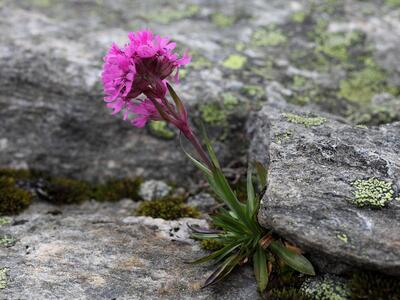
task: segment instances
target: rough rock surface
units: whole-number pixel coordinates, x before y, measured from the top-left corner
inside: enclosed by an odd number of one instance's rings
[[[185,219],[177,221],[167,221],[145,217],[133,217],[129,215],[135,203],[127,200],[112,204],[108,203],[88,202],[81,206],[56,207],[43,203],[36,203],[21,215],[13,218],[1,219],[0,232],[16,239],[15,244],[7,246],[0,245],[0,273],[6,269],[5,289],[0,289],[0,299],[154,299],[257,299],[256,285],[250,268],[243,268],[224,283],[211,288],[200,289],[202,282],[211,271],[209,267],[188,265],[183,261],[192,260],[206,253],[198,247],[198,243],[188,238],[187,223],[204,225],[205,220]],[[3,275],[0,279],[0,287],[4,284]]]
[[[223,1],[162,1],[100,0],[72,1],[50,0],[0,0],[0,120],[0,166],[44,169],[54,174],[71,176],[94,180],[107,177],[140,175],[151,177],[189,180],[192,169],[177,147],[177,140],[168,140],[172,134],[157,126],[148,130],[136,130],[119,118],[110,116],[102,102],[102,93],[99,81],[102,57],[113,40],[121,44],[126,41],[126,32],[146,27],[177,40],[180,49],[190,48],[194,60],[183,74],[179,91],[196,116],[203,120],[219,139],[225,139],[217,149],[220,156],[239,157],[234,152],[247,145],[236,141],[243,140],[243,122],[247,117],[247,113],[279,88],[286,100],[293,103],[314,105],[358,123],[385,123],[400,119],[399,109],[400,61],[400,6],[393,0],[370,1],[344,0],[285,1],[279,0]]]
[[[268,186],[261,205],[259,220],[265,227],[271,227],[278,233],[307,251],[309,256],[320,269],[330,272],[342,272],[355,267],[369,268],[392,274],[400,275],[400,232],[398,228],[400,217],[400,202],[398,197],[400,190],[400,122],[370,128],[347,125],[326,114],[316,115],[307,110],[273,101],[262,109],[258,116],[252,148],[252,155],[268,165]],[[383,208],[360,207],[353,203],[357,190],[354,184],[358,180],[367,180],[375,178],[389,184],[389,189],[372,187],[372,191],[358,191],[366,198],[374,197],[374,192],[378,192],[378,198],[388,198]]]
[[[144,182],[143,182],[140,187],[139,194],[140,197],[145,200],[151,200],[158,199],[162,198],[166,196],[171,192],[172,188],[167,184],[163,181],[157,180],[148,180]]]

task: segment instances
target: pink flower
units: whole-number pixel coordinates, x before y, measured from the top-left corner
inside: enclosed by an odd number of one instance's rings
[[[132,122],[135,126],[142,127],[149,120],[156,116],[151,110],[156,109],[149,99],[141,100],[135,106],[130,102],[142,94],[153,100],[158,99],[157,101],[164,99],[167,91],[166,82],[170,80],[177,82],[179,77],[179,68],[189,63],[191,58],[186,52],[180,59],[173,51],[176,45],[167,38],[159,36],[154,36],[152,32],[147,30],[128,33],[129,41],[123,48],[119,48],[116,44],[112,45],[104,59],[102,78],[105,96],[104,100],[107,102],[107,106],[113,109],[113,114],[124,111],[124,119],[129,118],[129,113],[140,115],[140,120]]]
[[[142,100],[137,104],[133,104],[129,107],[128,111],[136,115],[136,118],[135,118],[131,121],[134,126],[139,128],[144,127],[149,120],[162,120],[162,118],[151,100],[147,99],[143,100]],[[161,102],[160,105],[162,106]]]

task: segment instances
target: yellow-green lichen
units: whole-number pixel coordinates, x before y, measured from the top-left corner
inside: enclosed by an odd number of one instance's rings
[[[248,96],[256,100],[258,100],[265,96],[265,92],[263,87],[255,85],[246,85],[241,88],[241,92],[247,96]]]
[[[213,23],[217,26],[221,28],[224,28],[232,26],[235,22],[235,17],[224,14],[220,12],[215,12],[217,13],[212,14],[211,19]]]
[[[348,236],[344,233],[337,233],[336,237],[340,240],[345,243],[348,243]]]
[[[259,29],[254,32],[252,36],[252,43],[256,46],[260,47],[261,46],[277,46],[282,44],[286,42],[287,40],[286,36],[278,29],[274,28],[276,27],[271,26],[271,27]]]
[[[367,179],[359,179],[355,181],[351,184],[355,189],[353,193],[353,197],[350,202],[360,207],[382,208],[390,201],[394,198],[394,192],[392,188],[392,184],[383,180],[380,180],[376,178],[371,178]]]
[[[222,96],[224,107],[227,109],[232,109],[238,105],[239,103],[238,99],[231,93],[223,93]]]
[[[326,119],[322,117],[307,117],[294,114],[290,113],[282,113],[282,116],[288,121],[292,123],[301,124],[308,128],[314,126],[319,126],[325,123],[326,121]]]
[[[4,268],[0,268],[0,289],[5,289],[7,286],[7,278],[8,268],[2,267]]]
[[[201,245],[202,248],[206,250],[215,251],[220,249],[224,247],[224,244],[215,240],[205,239],[200,241]]]
[[[242,42],[239,42],[235,44],[235,50],[239,52],[241,52],[245,49],[246,45]]]
[[[400,8],[400,0],[386,0],[385,3],[390,6],[395,7],[399,6]]]
[[[11,218],[5,217],[0,217],[0,226],[3,225],[9,224],[11,222]]]
[[[29,206],[32,200],[32,195],[26,191],[20,188],[16,184],[16,179],[9,177],[0,177],[0,215],[7,215],[16,214],[20,212]]]
[[[293,22],[298,23],[303,23],[306,17],[306,13],[303,11],[298,11],[294,13],[293,13],[291,18]]]
[[[9,235],[3,235],[1,236],[0,237],[0,246],[3,247],[10,247],[16,244],[16,240],[13,236]]]
[[[186,67],[191,68],[195,70],[200,70],[212,67],[212,62],[203,55],[196,51],[191,50],[190,53],[192,57],[191,63]],[[181,74],[181,69],[180,71],[180,76]]]
[[[349,286],[343,281],[339,279],[341,278],[325,275],[324,277],[316,279],[311,278],[306,280],[301,287],[301,291],[312,299],[317,300],[348,300],[351,295]]]
[[[223,66],[226,68],[234,70],[238,70],[243,68],[247,61],[247,58],[244,56],[236,54],[233,54],[229,56],[223,61]]]
[[[200,212],[195,208],[185,205],[183,198],[177,197],[166,198],[149,201],[143,201],[135,211],[135,215],[148,216],[155,218],[160,218],[168,220],[173,220],[181,218],[190,217],[197,218],[200,216]]]
[[[61,204],[68,204],[81,203],[91,197],[91,188],[89,184],[83,181],[72,179],[71,178],[57,177],[50,180],[49,186],[47,191],[49,196],[49,201],[54,203]]]
[[[359,71],[356,71],[350,74],[348,79],[341,80],[339,89],[338,96],[344,98],[349,101],[361,104],[369,104],[373,96],[377,93],[384,92],[387,90],[389,90],[385,83],[386,77],[384,72],[376,66],[370,65]]]
[[[342,62],[343,62],[348,60],[348,52],[350,47],[362,39],[362,34],[357,31],[351,31],[349,32],[339,32],[335,33],[325,32],[318,36],[316,41],[317,43],[316,52],[326,55],[331,58],[334,58]]]
[[[185,6],[179,9],[173,8],[168,8],[157,11],[145,17],[149,20],[151,21],[155,20],[157,22],[163,24],[168,24],[175,21],[192,17],[197,14],[200,10],[200,6],[193,4]]]
[[[142,180],[141,178],[132,179],[128,178],[121,179],[113,179],[101,184],[96,185],[93,190],[92,197],[99,201],[109,201],[114,202],[122,199],[127,198],[134,200],[139,200],[139,191]]]
[[[175,132],[168,128],[168,126],[166,122],[164,121],[151,121],[149,124],[149,129],[152,134],[158,137],[165,139],[173,139],[175,136]]]
[[[290,139],[293,133],[293,131],[289,130],[287,130],[283,132],[275,135],[275,143],[280,144],[281,144]]]
[[[227,120],[227,112],[217,103],[212,102],[214,103],[209,103],[201,106],[200,109],[202,120],[207,123],[213,125],[218,125],[225,124]]]

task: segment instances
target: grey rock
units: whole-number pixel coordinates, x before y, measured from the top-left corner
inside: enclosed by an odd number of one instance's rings
[[[332,116],[303,109],[280,102],[272,102],[260,111],[257,122],[252,127],[253,139],[250,156],[268,165],[268,183],[266,192],[262,199],[258,220],[263,226],[270,228],[306,251],[317,268],[328,272],[339,273],[360,267],[396,275],[400,275],[400,232],[398,228],[400,217],[400,201],[395,199],[400,193],[400,122],[369,128],[348,125],[337,120]],[[305,125],[298,120],[296,116],[312,117],[305,120]],[[385,186],[377,187],[370,182],[376,182]],[[360,182],[365,185],[357,190],[357,186]],[[373,206],[383,200],[380,207]],[[373,199],[373,203],[366,202]]]
[[[103,180],[109,177],[137,176],[190,182],[194,169],[177,147],[177,141],[157,138],[148,130],[135,129],[119,118],[110,116],[102,100],[102,90],[99,80],[102,58],[113,40],[121,45],[126,42],[126,32],[148,27],[160,34],[170,36],[177,41],[181,49],[190,48],[194,57],[178,90],[191,112],[192,117],[201,118],[202,110],[197,107],[212,102],[220,103],[228,91],[239,101],[236,108],[228,111],[226,120],[223,113],[220,123],[206,122],[211,131],[226,137],[218,148],[219,158],[237,159],[247,144],[236,142],[244,137],[242,124],[255,102],[265,100],[264,88],[254,90],[248,87],[262,87],[277,82],[267,92],[277,94],[279,89],[287,101],[305,100],[322,109],[345,116],[357,122],[388,122],[400,119],[398,93],[383,101],[363,99],[349,101],[338,96],[341,79],[351,78],[366,66],[356,58],[367,57],[385,70],[384,84],[373,88],[373,94],[384,94],[400,84],[399,54],[400,40],[399,8],[373,1],[339,0],[334,3],[318,0],[309,5],[309,1],[253,0],[245,2],[230,0],[223,3],[212,1],[175,1],[164,3],[154,0],[140,2],[125,0],[47,1],[1,0],[0,5],[1,29],[0,46],[0,120],[0,166],[42,169],[55,175],[70,176],[92,180]],[[321,48],[321,30],[323,35],[340,34],[336,40],[346,42],[346,34],[358,33],[363,38],[345,47],[350,61],[340,62],[326,54],[323,66],[318,65]],[[239,70],[223,64],[232,53],[246,58],[246,62]],[[293,13],[303,13],[304,20],[293,22]],[[222,22],[216,22],[214,17],[222,14]],[[236,116],[241,116],[241,122],[237,122]],[[268,38],[279,38],[271,42]]]
[[[92,201],[79,206],[58,207],[43,203],[36,202],[25,212],[0,226],[1,231],[16,238],[17,242],[11,247],[0,247],[0,287],[5,286],[0,292],[1,299],[163,299],[257,299],[257,290],[251,268],[242,268],[233,274],[223,283],[207,289],[199,289],[206,278],[213,270],[206,266],[195,266],[185,263],[206,254],[197,243],[188,237],[187,223],[205,226],[205,221],[197,219],[183,219],[174,221],[130,216],[134,203],[127,201],[115,203],[100,203]],[[56,214],[52,213],[56,207],[60,211]]]
[[[162,181],[158,180],[147,180],[141,184],[139,192],[140,197],[145,200],[151,200],[158,199],[162,198],[166,196],[170,193],[172,189],[169,185]]]
[[[214,197],[207,193],[200,193],[195,195],[188,198],[187,200],[187,204],[191,206],[195,207],[204,212],[209,212],[214,208],[215,208],[218,203],[215,199]]]

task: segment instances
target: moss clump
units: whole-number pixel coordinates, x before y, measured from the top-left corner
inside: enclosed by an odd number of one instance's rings
[[[350,202],[360,207],[382,208],[390,201],[394,198],[394,192],[392,188],[392,184],[388,182],[374,178],[370,178],[366,180],[355,180],[351,185],[356,189],[353,193],[354,198],[350,199]]]
[[[166,122],[164,121],[151,121],[149,125],[149,129],[152,134],[158,137],[169,140],[169,139],[173,139],[175,136],[175,132],[169,129]]]
[[[303,294],[299,289],[295,288],[284,288],[282,289],[272,289],[272,290],[268,292],[268,298],[266,299],[273,300],[310,300],[314,299]]]
[[[391,277],[375,273],[367,272],[360,272],[353,275],[350,281],[350,288],[352,296],[351,299],[356,300],[368,299],[379,300],[400,300],[400,278]]]
[[[9,247],[13,246],[16,242],[16,239],[10,235],[3,235],[1,236],[0,237],[0,246],[5,247]]]
[[[217,26],[221,28],[224,28],[232,26],[235,22],[235,17],[226,15],[222,13],[218,12],[217,12],[213,14],[212,13],[211,19],[213,23]]]
[[[20,212],[26,208],[31,204],[32,199],[32,195],[26,191],[20,188],[16,184],[16,180],[10,177],[0,177],[0,215],[5,215],[16,214]]]
[[[306,117],[290,113],[283,113],[282,116],[285,117],[287,121],[298,124],[301,124],[308,128],[314,126],[319,126],[325,123],[326,121],[326,119],[322,117]]]
[[[223,61],[223,66],[226,68],[234,70],[238,70],[243,68],[247,61],[247,58],[244,56],[236,54],[231,54],[233,55],[228,56],[228,58]]]
[[[120,200],[124,198],[128,198],[134,200],[140,200],[139,192],[140,186],[142,182],[141,178],[132,179],[128,178],[123,178],[125,179],[120,179],[110,180],[102,184],[100,184],[94,187],[92,197],[99,201],[112,201],[112,202]]]
[[[215,240],[209,240],[205,239],[200,241],[201,247],[206,250],[215,251],[220,249],[224,247],[224,244],[219,242]]]
[[[52,178],[49,183],[48,190],[47,190],[50,202],[60,204],[78,204],[90,198],[92,191],[90,185],[86,182],[68,178],[58,177],[56,178]]]
[[[0,268],[0,289],[5,289],[7,286],[7,276],[8,268]]]
[[[286,36],[278,29],[272,26],[270,27],[256,30],[253,34],[252,39],[253,44],[256,46],[277,46],[286,42],[287,40]]]
[[[184,202],[183,198],[175,197],[170,198],[166,198],[155,200],[142,202],[139,206],[135,211],[136,215],[149,216],[155,218],[161,218],[167,220],[173,220],[181,218],[188,217],[196,218],[200,216],[200,212],[196,209],[192,207],[187,206]]]

